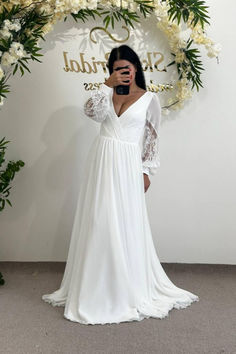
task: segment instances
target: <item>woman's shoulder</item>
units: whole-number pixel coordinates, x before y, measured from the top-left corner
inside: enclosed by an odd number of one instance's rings
[[[159,93],[155,91],[149,91],[152,96],[153,97],[157,99],[159,99]]]
[[[144,93],[147,92],[148,92],[148,94],[152,97],[157,97],[158,99],[159,94],[158,96],[158,92],[151,90],[148,89],[143,91]]]
[[[158,92],[154,91],[149,91],[150,97],[148,108],[150,109],[154,109],[155,110],[158,105],[158,109],[160,105],[160,101]]]
[[[149,90],[149,92],[153,95],[158,95],[158,91]]]

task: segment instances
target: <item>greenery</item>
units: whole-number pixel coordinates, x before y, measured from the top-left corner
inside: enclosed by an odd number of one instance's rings
[[[0,285],[4,285],[5,281],[3,278],[1,271],[0,273]]]
[[[12,189],[11,182],[15,177],[15,173],[19,171],[21,167],[22,167],[26,164],[21,160],[19,160],[15,162],[13,161],[9,161],[6,167],[4,169],[2,165],[4,164],[5,160],[5,152],[7,145],[10,141],[6,141],[4,136],[4,138],[0,141],[0,212],[4,209],[6,202],[11,206],[13,206],[8,198],[10,191],[11,187]],[[5,281],[1,272],[0,273],[0,285],[4,285]]]
[[[185,54],[185,58],[187,58],[181,63],[175,63],[177,62],[175,60],[168,64],[167,66],[172,66],[170,65],[176,64],[179,76],[179,79],[181,79],[183,75],[183,72],[187,72],[187,79],[192,82],[192,89],[196,86],[198,92],[199,90],[199,86],[203,87],[202,82],[200,77],[201,71],[202,70],[204,70],[202,63],[198,58],[200,53],[198,49],[196,48],[189,49],[193,41],[193,40],[188,39],[186,49],[184,48],[182,49]],[[190,67],[191,71],[188,71],[188,67]],[[177,56],[173,53],[170,53],[174,56]]]
[[[6,145],[11,141],[6,141],[4,136],[4,138],[0,141],[0,209],[1,212],[4,208],[7,202],[11,207],[12,205],[8,197],[10,193],[10,189],[12,188],[11,183],[15,176],[15,173],[19,171],[21,167],[22,167],[26,164],[21,160],[19,160],[15,162],[13,161],[9,161],[7,165],[4,169],[1,169],[2,168],[5,161],[5,155]]]
[[[202,28],[204,28],[204,23],[206,23],[210,24],[206,18],[210,18],[207,13],[207,8],[209,8],[210,7],[205,5],[205,1],[201,0],[170,0],[169,2],[171,9],[167,12],[169,13],[169,17],[172,21],[173,20],[177,19],[177,23],[180,24],[181,18],[182,18],[184,22],[187,22],[189,18],[191,11],[194,15],[194,17],[191,22],[195,26],[199,21],[201,24]]]
[[[8,84],[6,84],[7,79],[8,81],[9,76],[7,77],[8,76],[4,76],[0,81],[0,96],[1,96],[5,98],[6,98],[5,92],[6,93],[10,92],[9,88],[8,90],[9,86]]]
[[[103,23],[106,29],[111,24],[113,30],[114,28],[115,22],[123,21],[127,26],[134,28],[133,21],[140,22],[140,18],[141,18],[137,12],[133,12],[128,9],[118,8],[113,6],[111,11],[107,10],[98,6],[96,10],[92,9],[82,9],[76,14],[71,13],[71,16],[77,21],[78,19],[84,22],[88,20],[91,16],[95,21],[96,15],[102,18],[104,14]],[[144,18],[146,18],[148,14],[151,14],[153,10],[152,1],[148,0],[135,0],[138,6],[139,11]],[[68,18],[66,16],[65,20]]]
[[[12,64],[14,67],[13,76],[19,68],[21,72],[21,76],[23,76],[25,68],[29,72],[31,71],[26,64],[29,59],[36,60],[39,62],[41,62],[37,57],[44,55],[37,52],[43,48],[38,47],[37,44],[38,39],[40,38],[45,41],[42,30],[43,26],[47,24],[49,19],[52,15],[41,15],[35,12],[35,9],[33,8],[26,11],[27,7],[23,7],[19,5],[14,5],[9,12],[5,7],[0,15],[0,26],[4,20],[20,19],[21,29],[17,32],[13,30],[12,32],[12,39],[10,36],[7,41],[3,38],[0,39],[0,51],[4,52],[9,50],[12,42],[19,42],[23,45],[25,50],[30,56],[21,58],[16,64]],[[0,86],[0,95],[2,95],[2,91]]]

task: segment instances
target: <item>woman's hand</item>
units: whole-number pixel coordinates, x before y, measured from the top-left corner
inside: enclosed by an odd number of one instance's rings
[[[104,83],[110,87],[112,87],[120,85],[130,85],[131,79],[131,74],[123,74],[121,73],[127,71],[125,72],[132,70],[128,68],[124,68],[116,71],[115,69],[110,76]],[[126,81],[129,80],[129,82],[123,82]]]
[[[144,194],[146,192],[149,187],[151,183],[148,175],[144,173],[143,172],[144,182]]]

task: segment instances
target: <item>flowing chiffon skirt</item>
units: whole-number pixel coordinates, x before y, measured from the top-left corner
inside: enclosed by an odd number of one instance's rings
[[[159,261],[154,245],[146,207],[141,159],[141,151],[138,144],[108,137],[100,134],[95,139],[90,149],[84,172],[75,215],[67,261],[62,281],[58,290],[42,296],[43,300],[55,306],[65,306],[64,317],[69,320],[85,324],[101,324],[140,320],[150,317],[162,319],[167,316],[171,309],[182,309],[199,300],[198,296],[173,284],[166,274]]]

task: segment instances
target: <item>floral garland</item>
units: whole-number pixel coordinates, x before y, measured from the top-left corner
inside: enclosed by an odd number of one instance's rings
[[[201,11],[201,15],[205,10],[205,16],[198,18],[196,13],[190,7],[186,16],[186,9],[180,9],[179,0],[154,0],[150,1],[134,0],[46,0],[37,1],[27,0],[9,0],[1,3],[0,8],[0,14],[5,12],[5,18],[0,25],[0,105],[4,103],[5,94],[8,90],[5,68],[15,66],[13,75],[19,67],[23,76],[24,69],[29,70],[26,65],[27,60],[31,59],[40,61],[35,57],[41,55],[36,52],[40,49],[37,46],[40,40],[44,38],[46,34],[53,30],[53,26],[59,21],[66,19],[67,15],[71,15],[76,19],[86,20],[88,16],[93,16],[98,13],[99,6],[114,13],[117,10],[123,11],[120,15],[128,24],[132,25],[129,16],[135,20],[135,14],[138,10],[142,12],[145,17],[154,14],[157,20],[156,27],[165,34],[168,40],[171,52],[175,59],[168,66],[176,64],[179,76],[175,83],[176,93],[174,97],[169,98],[166,106],[162,107],[162,112],[168,114],[171,109],[175,110],[183,107],[184,101],[192,97],[192,90],[194,86],[199,90],[199,86],[203,87],[200,78],[200,70],[204,70],[201,63],[198,59],[199,50],[195,48],[191,50],[192,43],[199,45],[204,45],[210,58],[216,57],[218,61],[218,55],[221,50],[221,46],[208,37],[203,25],[203,19],[207,23],[206,7],[202,6],[203,1],[195,0],[187,0],[192,4],[196,3]],[[41,16],[40,20],[37,24],[38,32],[36,36],[35,28],[26,28],[22,33],[22,17],[26,16],[33,5],[36,15]],[[187,29],[190,30],[190,36],[188,40],[182,40],[181,11]],[[112,14],[111,17],[107,16],[104,21],[107,27],[112,18],[112,27],[114,27],[114,18]],[[33,47],[28,46],[33,34],[35,40]],[[18,40],[14,40],[17,33],[21,33]],[[17,10],[21,12],[21,16],[17,17]],[[24,36],[24,41],[21,43],[21,36]],[[170,14],[175,15],[172,20]],[[30,53],[32,57],[27,57]]]

